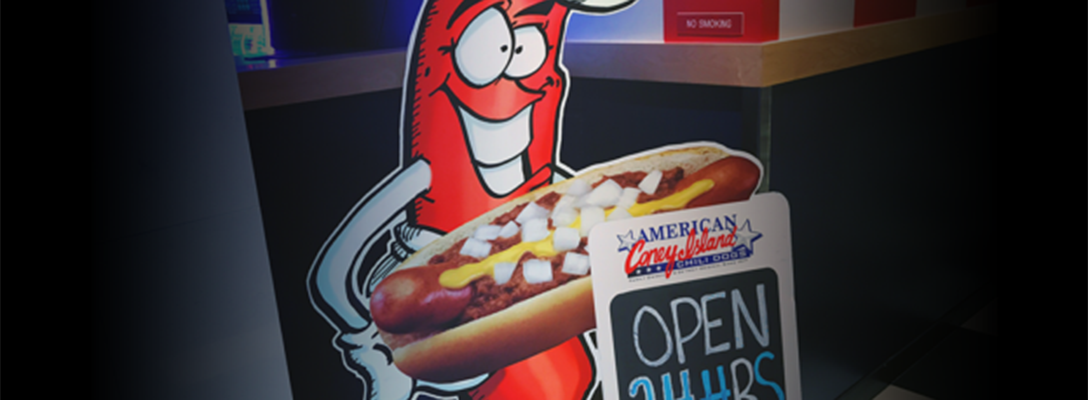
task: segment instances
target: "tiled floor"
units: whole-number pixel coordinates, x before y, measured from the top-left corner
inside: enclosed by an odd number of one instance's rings
[[[876,396],[873,400],[939,400],[962,399],[989,399],[994,394],[985,389],[995,386],[989,381],[993,375],[993,356],[997,342],[997,301],[994,300],[948,336],[895,379],[892,384]]]

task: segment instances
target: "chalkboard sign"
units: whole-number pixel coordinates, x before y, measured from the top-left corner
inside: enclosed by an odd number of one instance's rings
[[[781,360],[782,349],[777,280],[773,269],[765,268],[757,270],[624,293],[612,300],[610,309],[618,378],[617,393],[627,393],[634,398],[657,399],[743,399],[753,395],[759,398],[784,398],[782,386],[784,375]]]
[[[596,306],[603,394],[606,399],[685,400],[800,399],[800,390],[787,205],[780,193],[755,196],[751,201],[615,222],[599,226],[591,233],[590,248]]]

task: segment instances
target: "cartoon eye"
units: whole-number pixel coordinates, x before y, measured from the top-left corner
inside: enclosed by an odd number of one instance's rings
[[[540,68],[547,55],[547,50],[545,41],[542,33],[537,26],[526,26],[514,30],[514,44],[513,57],[509,65],[506,69],[506,75],[515,78],[521,78],[531,74]]]
[[[467,27],[456,45],[454,56],[457,67],[466,80],[473,84],[481,86],[491,82],[500,76],[511,59],[513,39],[507,21],[501,12],[493,8],[485,11],[475,18]]]

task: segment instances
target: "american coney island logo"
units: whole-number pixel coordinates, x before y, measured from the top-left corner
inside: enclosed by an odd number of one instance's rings
[[[668,279],[675,270],[680,270],[744,259],[751,257],[754,251],[753,243],[764,235],[752,230],[751,220],[746,219],[742,221],[735,215],[697,220],[678,222],[629,231],[617,237],[619,243],[618,252],[626,252],[625,271],[629,279],[662,274]]]

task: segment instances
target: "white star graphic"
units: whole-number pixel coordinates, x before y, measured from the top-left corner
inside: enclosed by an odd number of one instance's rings
[[[634,235],[633,231],[629,231],[626,235],[617,235],[617,239],[621,242],[617,251],[629,250],[638,240]]]
[[[737,230],[735,234],[736,242],[734,246],[734,249],[744,246],[750,251],[754,251],[752,242],[762,237],[762,233],[751,231],[750,220],[744,222],[743,228]]]

